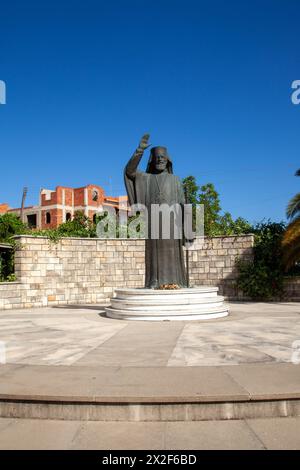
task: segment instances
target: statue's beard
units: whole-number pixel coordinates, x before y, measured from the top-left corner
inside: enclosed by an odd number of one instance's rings
[[[163,165],[157,165],[155,168],[155,172],[157,173],[161,173],[167,171],[167,166]]]
[[[164,168],[158,169],[157,170],[156,165],[153,160],[151,162],[151,156],[149,160],[147,166],[146,173],[158,174],[163,172],[167,172],[171,174],[173,173],[173,170],[171,161],[169,160],[167,164]]]

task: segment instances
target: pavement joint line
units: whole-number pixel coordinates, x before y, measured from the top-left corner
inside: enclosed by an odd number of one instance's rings
[[[87,423],[83,421],[78,423],[78,426],[72,437],[72,439],[70,441],[70,447],[71,449],[73,445],[77,438],[80,434],[83,429],[85,428]]]
[[[251,424],[247,421],[252,421],[249,419],[245,419],[244,421],[246,425],[252,433],[257,439],[261,444],[263,448],[262,450],[268,450],[267,446],[266,445],[262,439],[251,426]],[[272,418],[266,418],[269,419],[274,419]]]
[[[10,373],[15,371],[16,370],[20,370],[26,368],[27,364],[19,363],[13,363],[9,364],[6,364],[12,366],[12,369],[14,370],[9,370],[3,373],[2,377],[5,376]],[[3,366],[4,365],[0,364],[0,372],[1,370],[1,366]]]
[[[219,366],[222,370],[227,376],[228,377],[239,387],[248,395],[249,399],[250,402],[251,400],[251,396],[250,392],[235,379],[229,372],[225,370],[226,368],[226,366]]]
[[[178,340],[179,342],[180,337],[182,334],[186,325],[184,324],[183,324],[180,330],[179,332],[178,330],[178,336],[177,334],[176,339],[173,349],[172,347],[172,351],[169,356],[169,357],[166,361],[166,365],[167,367],[170,360],[171,356],[172,357],[175,350],[177,346]]]
[[[96,345],[87,351],[83,351],[80,357],[75,359],[71,364],[70,362],[70,367],[74,367],[79,360],[83,358],[89,354],[93,351],[99,348],[99,349],[110,340],[115,337],[119,333],[125,329],[127,325],[124,325],[123,328],[121,328],[111,336],[105,340],[101,343]],[[77,367],[83,367],[82,365],[78,365]],[[94,320],[95,322],[98,320]]]
[[[1,428],[0,432],[1,434],[4,430],[5,431],[14,424],[14,420],[17,418],[12,418],[6,417],[4,418],[0,416],[1,420],[6,420],[7,418],[7,422],[6,425],[2,428]]]
[[[167,435],[168,431],[169,423],[167,420],[166,422],[162,422],[163,424],[162,437],[163,449],[166,450],[167,448]]]

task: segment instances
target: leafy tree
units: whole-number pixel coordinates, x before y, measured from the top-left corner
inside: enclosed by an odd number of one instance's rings
[[[204,205],[204,233],[208,236],[220,236],[251,233],[252,231],[252,225],[245,219],[239,216],[235,221],[229,212],[221,213],[220,197],[213,184],[209,183],[201,187],[201,192],[199,195],[199,203]]]
[[[89,237],[93,236],[93,224],[91,220],[85,215],[83,211],[75,211],[73,219],[61,224],[57,228],[49,229],[34,230],[34,234],[37,236],[45,236],[54,242],[58,240],[63,237]]]
[[[186,200],[187,203],[192,204],[194,205],[198,203],[198,195],[199,187],[196,182],[196,178],[193,176],[188,176],[182,180],[182,183]]]
[[[287,207],[286,213],[287,217],[290,221],[285,233],[282,243],[283,249],[283,259],[286,272],[296,267],[300,260],[300,193],[297,193],[290,201]],[[295,175],[300,177],[300,169],[298,169]]]
[[[212,183],[209,183],[200,187],[201,191],[199,195],[199,204],[202,204],[204,207],[204,231],[205,235],[210,236],[219,235],[220,229],[219,224],[220,214],[221,208],[219,195],[216,190]]]
[[[213,184],[209,183],[200,187],[197,184],[195,176],[189,176],[183,179],[183,183],[184,191],[187,197],[188,202],[192,203],[193,205],[200,204],[204,204],[204,232],[206,236],[220,236],[251,233],[252,231],[252,226],[248,221],[241,217],[234,220],[229,212],[222,214],[221,209],[220,197]]]
[[[237,286],[249,297],[256,300],[269,300],[273,298],[280,298],[283,293],[282,245],[282,240],[285,229],[285,225],[283,222],[279,223],[274,223],[268,220],[267,224],[263,222],[256,225],[253,230],[255,236],[255,240],[252,260],[246,261],[241,259],[237,260],[237,267],[239,271],[239,276],[237,282]]]
[[[253,233],[253,225],[249,223],[246,219],[242,217],[238,217],[234,222],[234,226],[232,229],[234,234],[244,234]]]
[[[28,233],[28,227],[22,222],[18,216],[12,213],[6,213],[0,216],[0,241],[8,243],[12,243],[12,237],[17,234]]]
[[[27,226],[21,222],[20,218],[16,215],[12,213],[7,213],[0,216],[0,242],[11,244],[13,248],[15,247],[15,243],[12,237],[15,235],[28,232],[29,230]],[[0,281],[10,281],[15,280],[14,271],[14,248],[11,250],[0,253]]]
[[[196,182],[196,178],[193,176],[189,176],[185,178],[184,178],[182,182],[185,198],[186,203],[188,204],[192,204],[192,208],[193,230],[194,232],[196,229],[196,207],[198,203],[198,195],[199,187]]]
[[[220,216],[219,223],[218,222],[219,227],[220,235],[224,234],[229,235],[238,235],[242,234],[253,233],[253,226],[245,219],[239,216],[235,221],[229,212],[226,212],[224,215]]]
[[[70,220],[60,225],[57,229],[59,235],[64,236],[87,237],[91,237],[91,231],[93,223],[84,213],[83,211],[76,211],[72,220]]]

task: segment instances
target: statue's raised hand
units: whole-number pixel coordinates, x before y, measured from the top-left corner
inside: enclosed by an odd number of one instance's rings
[[[147,148],[151,146],[151,144],[149,144],[149,142],[150,134],[144,134],[141,139],[139,144],[139,148],[143,150],[143,151],[147,149]]]

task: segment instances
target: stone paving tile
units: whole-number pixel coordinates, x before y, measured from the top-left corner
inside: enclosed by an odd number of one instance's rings
[[[239,421],[180,422],[168,422],[164,423],[154,422],[107,422],[48,420],[12,419],[0,418],[0,449],[26,449],[24,450],[35,449],[112,450],[116,449],[125,450],[135,449],[148,450],[174,450],[178,449],[187,450],[240,450],[285,449],[300,449],[300,418],[285,418]]]
[[[26,366],[10,369],[6,373],[0,381],[0,394],[5,395],[19,395],[20,397],[39,396],[58,398],[62,399],[64,397],[69,398],[73,396],[84,399],[91,399],[98,390],[102,390],[102,384],[109,384],[113,382],[113,377],[118,368],[103,368],[95,367],[93,368],[83,367],[76,369],[66,366],[46,366],[26,365]]]
[[[230,304],[230,309],[231,313],[238,314],[247,314],[257,315],[262,314],[266,316],[288,315],[292,314],[296,314],[300,315],[300,302],[266,302],[244,301],[231,301]]]
[[[103,305],[51,307],[8,311],[0,311],[0,341],[6,342],[8,363],[68,365],[145,366],[208,366],[256,363],[291,362],[294,341],[300,340],[300,303],[278,303],[232,302],[230,306],[230,316],[223,319],[216,320],[188,322],[127,322],[103,317]]]
[[[0,444],[1,442],[1,438],[2,432],[5,432],[6,428],[7,428],[14,423],[14,419],[6,418],[1,418],[0,416]]]
[[[112,450],[116,449],[123,450],[127,449],[143,450],[164,449],[165,431],[165,423],[149,422],[130,423],[118,422],[89,422],[81,424],[80,428],[73,440],[70,448],[78,450],[94,450],[92,449],[103,450],[108,449]]]
[[[25,366],[23,366],[18,364],[0,364],[0,380],[6,380],[1,377],[12,372],[20,369]]]
[[[255,433],[268,449],[273,450],[300,450],[300,417],[295,418],[291,417],[287,418],[257,419],[247,420],[247,424]]]
[[[224,397],[229,400],[242,400],[248,398],[248,393],[221,369],[217,367],[195,368],[140,367],[129,367],[123,368],[103,367],[33,366],[28,365],[14,370],[8,370],[4,380],[0,381],[0,395],[4,396],[17,395],[24,398],[41,396],[50,399],[74,398],[81,400],[105,399],[107,401],[116,398],[131,402],[135,397],[140,401],[158,401],[163,398],[168,401],[210,400],[223,401]]]
[[[300,316],[292,314],[288,317],[254,316],[245,315],[240,318],[236,318],[233,312],[230,321],[216,322],[190,322],[185,325],[172,354],[168,362],[168,366],[195,366],[218,365],[230,365],[252,363],[290,362],[293,350],[292,345],[295,340],[300,339]]]
[[[98,364],[102,366],[164,366],[166,365],[184,325],[182,322],[164,322],[160,323],[152,322],[134,322],[129,324],[103,344],[94,349],[76,362],[76,365],[93,365]]]
[[[34,420],[27,420],[19,419],[9,420],[9,425],[5,426],[5,418],[0,419],[0,450],[41,450],[62,449],[66,449],[70,448],[72,440],[80,427],[80,423],[75,421]]]
[[[300,398],[300,365],[288,364],[280,364],[260,364],[259,366],[254,364],[244,364],[242,367],[238,366],[231,366],[223,367],[223,370],[239,384],[248,391],[251,396],[255,396],[258,399],[267,399],[276,394],[277,398]]]
[[[165,448],[172,450],[178,449],[217,450],[259,450],[264,449],[263,445],[244,421],[232,420],[234,421],[213,421],[191,422],[168,422],[166,428]]]
[[[76,316],[75,319],[70,316],[55,317],[51,316],[41,317],[34,316],[26,319],[0,318],[0,339],[6,343],[6,363],[40,364],[59,365],[71,365],[83,356],[106,341],[122,329],[126,327],[126,323],[122,322],[115,323],[94,321],[99,319],[96,313],[88,319],[83,316]]]
[[[135,395],[152,397],[155,401],[160,397],[170,398],[172,400],[190,399],[190,398],[208,401],[212,399],[218,401],[225,398],[229,399],[241,400],[249,398],[246,390],[229,377],[224,371],[217,367],[197,368],[169,368],[151,367],[143,368],[131,367],[129,368],[121,368],[117,374],[120,385],[125,390],[132,391]]]

